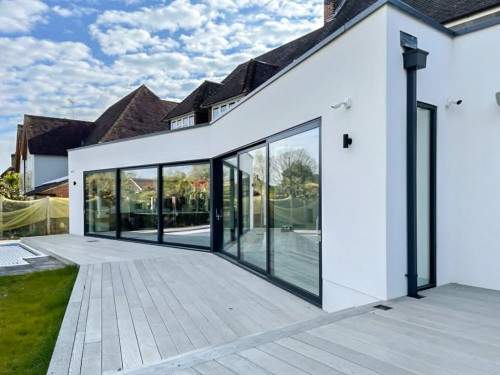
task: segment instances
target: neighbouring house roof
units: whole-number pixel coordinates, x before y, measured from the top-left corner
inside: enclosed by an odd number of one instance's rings
[[[377,0],[347,0],[332,20],[326,23],[320,28],[303,36],[239,65],[222,81],[218,89],[204,101],[202,107],[208,107],[213,104],[224,101],[242,94],[247,94],[269,79],[343,26],[348,22],[377,2]],[[405,0],[400,2],[409,6],[440,23],[445,23],[500,5],[500,0],[473,0],[469,1],[459,0]],[[186,102],[183,106],[183,114],[194,110],[186,106],[190,103]],[[398,3],[398,0],[394,0],[393,3]]]
[[[67,149],[78,147],[82,145],[84,140],[90,132],[93,125],[92,122],[31,115],[25,115],[22,130],[24,135],[28,151],[32,154],[54,155],[67,156]]]
[[[140,87],[129,94],[107,109],[95,122],[95,126],[85,141],[85,145],[100,143],[152,133],[166,130],[166,125],[160,121],[166,114],[174,109],[178,103],[169,101],[162,100],[151,91],[144,85],[141,85]]]
[[[252,59],[240,65],[223,80],[218,90],[206,99],[203,103],[203,107],[208,107],[211,105],[239,95],[246,94],[252,91],[270,78],[278,71],[279,67],[275,65],[262,61]]]
[[[200,110],[203,102],[219,88],[221,84],[206,80],[192,92],[176,107],[171,111],[164,117],[163,121],[178,117],[191,112],[195,112]]]
[[[15,172],[20,172],[20,159],[25,159],[28,151],[32,154],[66,156],[68,149],[77,148],[83,145],[99,143],[166,130],[166,125],[160,122],[163,116],[177,106],[176,102],[162,100],[143,85],[110,107],[94,122],[30,115],[24,115],[24,124],[17,127],[16,149],[13,168]]]
[[[66,177],[55,181],[53,181],[45,183],[28,192],[26,192],[26,196],[48,195],[53,195],[47,190],[51,190],[63,185],[67,185],[68,183],[68,178]]]

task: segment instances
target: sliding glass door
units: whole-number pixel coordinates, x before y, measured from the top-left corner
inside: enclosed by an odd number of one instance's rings
[[[237,246],[239,230],[238,225],[238,172],[237,157],[232,157],[222,160],[222,206],[217,213],[219,221],[222,218],[222,244],[221,251],[225,252],[233,256],[237,257],[238,253],[238,248]]]
[[[241,209],[242,215],[240,241],[240,259],[244,262],[266,271],[267,257],[266,251],[267,237],[267,177],[266,146],[244,152],[239,154],[239,159],[241,182]]]
[[[218,183],[215,188],[218,195],[215,216],[219,225],[216,249],[236,259],[240,263],[261,273],[271,280],[313,301],[320,301],[321,293],[321,284],[320,260],[321,252],[320,176],[320,136],[319,121],[314,121],[303,126],[269,138],[259,146],[241,150],[229,157],[220,159],[215,164],[218,169]]]
[[[315,295],[319,295],[320,240],[319,157],[319,129],[318,128],[270,143],[269,156],[270,181],[269,185],[270,193],[270,273],[277,278],[299,287]]]

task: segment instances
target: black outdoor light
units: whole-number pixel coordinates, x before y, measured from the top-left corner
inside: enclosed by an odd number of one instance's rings
[[[76,184],[76,181],[73,181],[73,185],[76,186],[77,182]]]
[[[350,138],[348,134],[343,134],[343,148],[349,148],[350,145],[352,145],[352,138]]]

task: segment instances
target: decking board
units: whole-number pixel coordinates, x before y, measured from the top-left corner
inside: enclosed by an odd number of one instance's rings
[[[462,286],[454,284],[421,292],[427,297],[422,299],[401,298],[386,302],[394,309],[387,311],[376,310],[370,305],[328,314],[283,290],[213,254],[155,246],[104,240],[89,244],[86,237],[63,236],[61,241],[42,238],[30,239],[30,246],[50,249],[64,257],[74,253],[82,262],[49,369],[49,374],[153,375],[158,374],[381,374],[398,375],[421,374],[449,374],[481,375],[500,373],[500,323],[500,292]]]

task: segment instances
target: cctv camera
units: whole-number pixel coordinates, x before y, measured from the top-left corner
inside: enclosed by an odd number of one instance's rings
[[[455,100],[448,99],[447,103],[446,103],[445,107],[448,108],[453,105],[461,105],[463,101],[462,99],[453,99]]]
[[[333,105],[330,106],[334,109],[337,109],[343,107],[347,109],[351,107],[351,100],[352,99],[348,98],[347,99],[341,102],[336,103]]]

